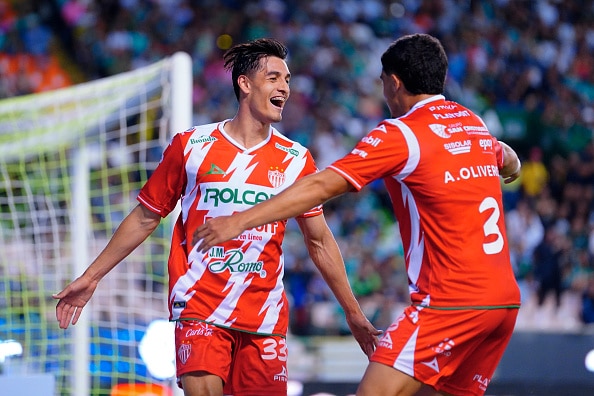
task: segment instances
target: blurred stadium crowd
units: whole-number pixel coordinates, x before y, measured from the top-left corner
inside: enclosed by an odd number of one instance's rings
[[[311,148],[320,169],[348,151],[361,137],[387,115],[379,86],[380,56],[394,38],[406,33],[427,32],[441,38],[450,60],[446,95],[481,114],[495,135],[511,144],[519,153],[524,163],[521,180],[504,187],[504,198],[512,258],[523,292],[524,305],[517,327],[557,331],[580,329],[594,320],[594,0],[417,0],[287,0],[201,0],[50,0],[0,0],[0,98],[36,93],[113,75],[146,65],[181,50],[191,54],[193,61],[194,124],[232,118],[237,107],[229,76],[223,69],[222,54],[230,45],[259,37],[277,37],[289,46],[292,93],[279,130]],[[354,291],[376,327],[385,328],[408,297],[402,249],[382,183],[376,183],[357,194],[348,194],[325,205],[326,216],[341,246]],[[292,222],[286,241],[286,284],[293,304],[291,332],[300,335],[345,333],[348,328],[342,323],[336,302],[308,259],[299,231]]]

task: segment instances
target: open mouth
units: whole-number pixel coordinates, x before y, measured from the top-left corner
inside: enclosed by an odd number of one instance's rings
[[[279,108],[282,109],[286,100],[286,98],[278,96],[279,97],[274,97],[270,99],[270,101],[274,106]]]

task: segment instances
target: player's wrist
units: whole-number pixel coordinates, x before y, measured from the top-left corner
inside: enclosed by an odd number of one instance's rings
[[[502,169],[501,175],[504,177],[510,177],[508,176],[518,175],[521,169],[521,162],[518,158],[515,163],[516,164],[510,164],[506,166]]]
[[[521,162],[519,158],[518,158],[516,162],[515,170],[510,174],[514,175],[512,174],[518,174],[520,172],[521,168]]]

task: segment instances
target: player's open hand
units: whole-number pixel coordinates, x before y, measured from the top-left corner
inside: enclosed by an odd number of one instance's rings
[[[359,344],[362,350],[367,355],[368,359],[373,353],[378,343],[378,336],[384,332],[375,328],[364,315],[353,315],[346,318],[348,325],[354,337]]]
[[[75,326],[82,312],[83,307],[88,303],[97,286],[97,281],[92,281],[82,276],[75,280],[59,293],[53,295],[52,297],[59,300],[56,307],[56,318],[59,323],[60,328],[65,329],[71,324]]]
[[[193,234],[191,244],[196,246],[196,250],[204,253],[214,246],[221,243],[232,239],[236,237],[244,231],[237,223],[235,216],[222,216],[220,217],[210,219],[195,230]]]

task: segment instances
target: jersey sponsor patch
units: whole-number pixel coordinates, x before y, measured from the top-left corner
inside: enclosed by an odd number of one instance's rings
[[[444,144],[444,148],[454,155],[468,153],[470,152],[472,145],[472,144],[471,140],[466,140],[462,141],[456,141]]]
[[[190,138],[189,143],[192,144],[197,144],[210,142],[214,142],[218,140],[216,137],[208,135],[203,135],[196,138]]]
[[[208,265],[209,271],[213,273],[222,273],[227,271],[231,274],[238,273],[251,273],[258,274],[261,278],[265,278],[267,274],[266,270],[264,268],[264,262],[260,260],[253,262],[244,262],[244,252],[240,249],[233,249],[225,251],[222,247],[214,247],[218,249],[214,251],[211,248],[211,257],[221,258],[221,260],[212,261]]]
[[[278,143],[275,143],[275,148],[279,149],[288,153],[294,156],[298,156],[299,155],[299,151],[293,148],[284,146]]]
[[[428,125],[432,132],[436,134],[438,136],[444,138],[449,138],[451,135],[447,132],[447,128],[445,125],[439,124],[430,124]]]

